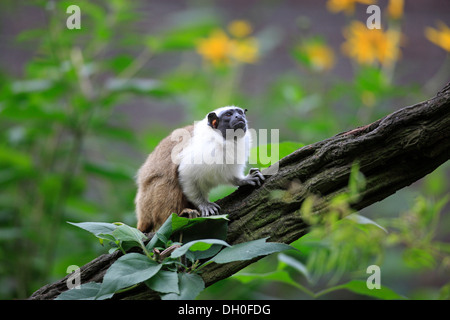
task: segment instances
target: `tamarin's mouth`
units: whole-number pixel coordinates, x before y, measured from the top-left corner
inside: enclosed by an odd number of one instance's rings
[[[235,126],[240,125],[245,125],[245,121],[243,120],[239,120],[235,122]]]
[[[247,126],[246,125],[244,121],[239,121],[235,123],[233,127],[235,128],[233,129],[243,129]]]

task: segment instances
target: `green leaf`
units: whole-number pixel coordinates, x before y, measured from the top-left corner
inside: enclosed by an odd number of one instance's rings
[[[88,282],[90,283],[82,284],[79,289],[74,289],[68,290],[60,294],[55,300],[94,300],[99,292],[102,285],[101,283],[92,282]]]
[[[226,235],[226,225],[228,220],[226,215],[220,215],[208,217],[203,217],[190,219],[178,216],[177,214],[173,213],[164,223],[157,231],[152,239],[147,245],[147,250],[151,250],[159,244],[164,247],[171,235],[175,232],[184,230],[183,238],[188,240],[198,240],[198,234],[206,235],[204,234],[211,234],[211,232],[204,232],[203,228],[201,223],[205,224],[209,222],[223,220],[225,226],[221,225],[217,226],[217,233],[219,238],[223,239]],[[189,228],[195,228],[196,232],[189,233],[184,231]],[[212,223],[215,229],[216,224]],[[213,228],[208,228],[209,231]],[[200,232],[196,231],[203,230]],[[211,225],[208,227],[212,227]]]
[[[121,54],[109,59],[106,59],[106,65],[110,68],[117,73],[121,72],[129,66],[130,66],[134,59],[133,56],[126,54]]]
[[[180,294],[178,282],[179,281],[177,272],[168,271],[160,270],[156,275],[145,281],[145,284],[151,289],[158,292],[165,293],[173,293]]]
[[[389,82],[386,77],[385,73],[379,68],[371,66],[367,66],[360,69],[358,73],[355,78],[355,88],[360,92],[368,91],[373,93],[377,95],[385,95],[387,90],[389,90]]]
[[[305,146],[305,144],[303,143],[297,142],[285,141],[274,145],[276,146],[277,144],[279,148],[279,154],[280,158],[282,158]]]
[[[306,266],[298,260],[292,257],[282,253],[277,257],[280,262],[289,266],[293,268],[303,275],[309,281],[307,282],[311,282],[312,280],[311,276],[308,271]]]
[[[435,259],[431,253],[426,250],[418,248],[406,248],[403,254],[403,259],[408,266],[415,269],[422,268],[426,268],[431,269],[435,267],[437,263]]]
[[[216,255],[223,247],[222,245],[217,244],[213,244],[209,249],[202,251],[189,251],[186,253],[186,257],[192,261],[207,259],[212,257]]]
[[[267,238],[265,238],[256,240],[238,244],[224,249],[215,256],[210,261],[223,264],[235,261],[240,261],[249,260],[259,256],[264,256],[273,253],[295,248],[283,243],[266,242]]]
[[[194,244],[190,246],[189,250],[194,251],[204,251],[209,249],[212,245],[213,244],[217,244],[227,246],[231,246],[224,241],[217,239],[206,239],[204,240],[197,240],[190,243],[194,243]]]
[[[92,233],[97,237],[103,239],[107,239],[103,236],[106,235],[112,235],[113,231],[117,228],[117,225],[109,223],[95,222],[84,222],[78,223],[66,222],[68,223],[88,231]]]
[[[277,270],[272,272],[259,274],[251,273],[246,273],[240,272],[232,276],[234,278],[240,281],[245,284],[253,281],[271,281],[280,282],[294,287],[315,298],[315,294],[310,290],[296,281],[292,279],[290,275],[287,271],[281,270]]]
[[[107,271],[104,277],[102,287],[97,297],[99,299],[108,299],[118,290],[143,282],[147,280],[153,276],[161,269],[162,265],[148,258],[144,255],[136,253],[129,253],[119,258]]]
[[[172,217],[172,232],[183,230],[189,228],[194,225],[200,223],[210,220],[218,220],[223,219],[227,221],[228,221],[227,215],[215,215],[207,217],[203,217],[193,218],[192,219],[178,216],[179,215],[174,214]]]
[[[163,225],[159,228],[155,234],[146,246],[147,250],[151,251],[152,249],[158,245],[164,246],[168,242],[169,238],[172,233],[172,219],[177,216],[177,214],[173,214],[167,218]]]
[[[189,220],[195,220],[191,219],[182,218],[183,220],[176,218],[176,225],[177,231],[183,233],[183,240],[185,243],[196,240],[207,239],[215,239],[226,240],[228,227],[228,219],[223,215],[217,216],[198,218],[194,218],[199,220],[190,222]]]
[[[284,283],[289,284],[297,288],[297,283],[291,278],[287,271],[279,270],[271,272],[265,273],[251,273],[239,272],[233,275],[231,278],[236,279],[245,284],[249,283],[253,281],[275,281]]]
[[[276,271],[265,273],[257,274],[259,273],[249,273],[239,272],[231,277],[238,280],[245,284],[254,281],[271,281],[280,282],[294,287],[304,292],[314,298],[314,293],[296,281],[292,279],[288,272],[283,270],[276,270]]]
[[[114,231],[112,235],[114,239],[113,240],[114,242],[121,241],[120,246],[126,251],[133,247],[137,246],[141,247],[146,255],[149,255],[143,241],[146,237],[141,231],[137,229],[124,224],[119,225]]]
[[[450,283],[446,283],[440,290],[440,291],[439,295],[438,300],[450,300]]]
[[[286,142],[279,143],[265,144],[255,147],[250,150],[249,163],[256,166],[260,169],[272,165],[279,160],[304,146],[302,143],[286,141]]]
[[[361,215],[354,213],[345,217],[345,219],[347,219],[355,222],[359,224],[366,225],[373,225],[377,227],[387,233],[388,233],[387,229],[386,229],[374,221]]]
[[[116,241],[115,237],[111,234],[108,234],[100,233],[95,236],[99,239],[101,245],[103,245],[103,240],[107,240],[113,243],[116,243]]]
[[[170,293],[161,295],[161,300],[191,300],[195,299],[200,292],[206,287],[203,280],[198,274],[178,273],[179,283],[179,294],[175,293]]]
[[[9,168],[11,166],[23,170],[29,170],[32,166],[32,161],[31,156],[27,154],[14,149],[4,145],[0,145],[0,165],[5,165]]]
[[[353,280],[348,283],[327,289],[322,293],[318,293],[317,296],[327,293],[333,291],[341,289],[345,289],[353,292],[359,294],[380,299],[389,300],[404,300],[405,298],[392,290],[384,286],[381,286],[380,289],[369,289],[367,286],[366,281],[360,280]]]
[[[213,239],[226,240],[228,227],[228,220],[224,218],[217,218],[213,219],[207,218],[200,223],[189,225],[182,229],[183,239],[185,243],[192,241],[206,239]],[[188,251],[186,257],[193,261],[210,258],[219,252],[223,247],[223,245],[217,244],[213,244],[209,249],[202,251]]]
[[[139,230],[137,229],[124,224],[122,224],[115,229],[112,234],[117,240],[124,241],[131,241],[136,242],[139,244],[143,244],[143,240],[146,238],[144,234]]]
[[[175,249],[171,254],[172,259],[173,258],[177,258],[183,256],[188,250],[195,251],[204,251],[209,249],[213,244],[217,244],[229,247],[231,246],[223,240],[215,239],[203,239],[201,240],[197,240],[189,242],[185,244],[179,248]]]

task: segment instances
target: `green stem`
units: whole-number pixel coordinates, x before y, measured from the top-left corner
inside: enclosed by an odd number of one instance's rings
[[[129,287],[122,289],[119,290],[114,293],[116,294],[126,292],[131,290],[135,288],[141,284],[142,283],[138,283],[138,284],[133,285]]]
[[[346,285],[340,285],[325,289],[314,294],[314,298],[317,298],[324,295],[332,292],[335,291],[347,288],[344,286]]]
[[[146,247],[143,243],[140,243],[140,245],[144,253],[149,259],[154,260],[152,256],[150,254]]]

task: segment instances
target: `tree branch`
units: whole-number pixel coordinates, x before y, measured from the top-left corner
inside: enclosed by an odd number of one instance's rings
[[[269,237],[271,241],[290,243],[298,239],[307,233],[307,226],[300,216],[300,208],[304,200],[311,195],[316,195],[318,200],[314,205],[313,212],[319,215],[327,211],[328,201],[338,194],[348,192],[348,183],[351,167],[355,161],[359,161],[360,171],[366,176],[366,188],[362,191],[358,201],[353,204],[354,209],[359,210],[387,197],[404,187],[418,180],[434,170],[450,158],[450,82],[434,97],[426,101],[399,110],[371,124],[342,133],[328,139],[301,148],[280,160],[278,172],[267,178],[262,187],[255,189],[248,187],[242,187],[227,197],[218,201],[223,213],[229,214],[230,221],[228,230],[227,243],[234,244]],[[202,276],[207,286],[228,277],[257,260],[257,259],[224,264],[211,264],[205,267]],[[109,255],[102,255],[81,268],[82,283],[93,281],[101,281],[108,267],[119,257],[120,252]],[[67,289],[67,277],[57,282],[44,286],[33,294],[29,299],[52,299]],[[123,299],[154,299],[158,296],[145,287],[141,286],[116,297]]]

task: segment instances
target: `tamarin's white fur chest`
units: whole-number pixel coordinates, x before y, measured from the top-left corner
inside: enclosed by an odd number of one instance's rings
[[[144,232],[155,231],[172,213],[181,214],[186,209],[196,209],[203,217],[220,213],[220,206],[216,203],[209,201],[208,196],[211,189],[221,184],[231,184],[237,186],[261,186],[265,179],[262,173],[256,168],[250,169],[248,174],[244,176],[244,171],[249,155],[251,139],[246,118],[246,110],[235,106],[227,106],[208,113],[204,119],[192,125],[174,130],[171,135],[165,138],[158,144],[138,171],[137,181],[138,189],[135,201],[138,220],[138,229]]]
[[[194,198],[207,195],[211,189],[221,184],[231,184],[236,185],[236,179],[244,179],[244,170],[248,160],[251,141],[249,129],[245,133],[241,130],[233,135],[238,138],[224,139],[221,133],[209,126],[206,118],[195,124],[192,136],[187,144],[180,153],[180,162],[178,170],[179,174],[179,179],[185,193],[188,198]],[[197,194],[199,189],[201,195]],[[231,137],[234,133],[230,132]]]

